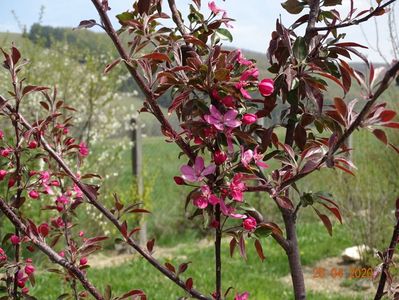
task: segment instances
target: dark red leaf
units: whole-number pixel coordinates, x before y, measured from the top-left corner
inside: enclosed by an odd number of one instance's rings
[[[149,13],[151,2],[150,0],[139,0],[137,6],[138,4],[138,11],[140,15],[146,14],[147,16]]]
[[[145,209],[139,208],[136,208],[126,211],[128,213],[151,213],[151,212]]]
[[[332,224],[329,218],[325,215],[321,213],[317,209],[313,207],[313,208],[323,223],[327,230],[330,236],[332,236]]]
[[[110,63],[106,65],[105,69],[104,69],[103,73],[106,74],[110,71],[113,69],[111,68],[113,68],[121,62],[121,59],[119,58]]]
[[[93,19],[89,19],[91,20],[84,20],[79,23],[78,27],[74,28],[75,29],[90,28],[96,25],[96,21]]]
[[[171,264],[167,262],[166,261],[165,266],[166,268],[173,273],[176,273],[175,267]]]
[[[37,86],[30,85],[26,86],[25,86],[22,93],[23,95],[24,96],[29,93],[34,92],[41,91],[49,89],[48,87],[41,86]]]
[[[334,214],[337,219],[338,219],[341,224],[342,224],[342,218],[339,208],[335,207],[331,207],[323,203],[319,203],[321,204]]]
[[[232,239],[229,244],[230,250],[230,256],[233,257],[234,251],[237,245],[237,242],[235,238],[232,238]]]
[[[145,293],[141,290],[132,290],[127,293],[126,293],[119,298],[117,299],[126,299],[132,296],[145,296]],[[143,299],[142,297],[141,299]]]
[[[183,102],[187,100],[191,92],[191,90],[188,90],[181,93],[181,94],[174,99],[172,103],[168,109],[168,113],[170,114],[181,105],[182,105]]]
[[[399,123],[397,122],[388,122],[390,123],[386,123],[381,126],[384,126],[385,127],[398,129],[399,127]]]
[[[336,43],[335,46],[347,48],[345,47],[359,47],[367,49],[369,48],[367,47],[357,43],[351,42],[343,42],[341,43]]]
[[[193,280],[191,277],[187,279],[185,283],[186,288],[189,290],[191,290],[193,286]]]
[[[395,111],[391,110],[384,110],[379,116],[379,117],[382,122],[386,122],[390,121],[395,117],[397,113]]]
[[[386,145],[388,144],[388,139],[384,131],[380,129],[374,129],[373,132],[374,135],[382,142]]]
[[[131,236],[135,233],[139,231],[140,231],[140,227],[135,227],[134,229],[130,231],[128,236],[130,237]]]
[[[343,118],[345,119],[345,118],[347,114],[347,108],[346,104],[343,100],[342,98],[336,97],[334,99],[334,104],[336,109]]]
[[[166,54],[162,53],[155,52],[153,53],[152,53],[145,55],[140,58],[145,59],[149,59],[161,61],[170,61],[169,58]]]
[[[146,247],[147,245],[147,250],[151,253],[152,253],[155,242],[155,239],[151,239],[153,240],[148,241]]]
[[[11,55],[12,59],[14,65],[16,65],[21,57],[21,55],[19,51],[16,47],[12,47],[12,51]]]
[[[290,210],[293,210],[294,208],[293,204],[291,200],[285,196],[278,196],[275,198],[277,203],[280,207]]]
[[[186,262],[188,263],[183,263],[179,265],[178,272],[180,274],[184,273],[187,269],[189,264],[192,262]]]
[[[128,222],[124,221],[121,226],[121,229],[120,230],[122,235],[126,238],[127,238],[127,223]]]
[[[259,240],[257,239],[256,239],[254,244],[258,255],[262,262],[264,261],[266,257],[264,255],[262,246]]]

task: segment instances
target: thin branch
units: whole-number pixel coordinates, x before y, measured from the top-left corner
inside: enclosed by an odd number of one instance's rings
[[[222,280],[221,269],[222,269],[221,254],[221,242],[222,234],[220,221],[221,219],[221,214],[220,207],[219,203],[216,207],[215,215],[215,219],[218,224],[216,229],[215,240],[215,260],[216,290],[216,300],[220,300],[222,295],[222,288],[221,284]]]
[[[156,101],[157,97],[143,79],[135,67],[132,66],[130,57],[127,51],[126,51],[109,18],[106,11],[104,10],[100,1],[96,0],[91,0],[97,11],[102,21],[104,29],[112,41],[124,63],[129,72],[138,85],[141,90],[145,95],[154,115],[158,120],[164,130],[171,133],[176,143],[193,162],[196,156],[191,149],[188,143],[185,142],[180,135],[178,135],[169,122],[165,117],[163,113],[159,107]]]
[[[368,101],[354,121],[338,140],[326,155],[322,159],[316,167],[311,171],[307,173],[300,173],[283,182],[280,186],[281,191],[282,190],[300,179],[305,177],[321,167],[327,160],[330,157],[341,147],[349,136],[358,128],[372,106],[386,89],[388,88],[391,82],[399,71],[399,62],[396,62],[385,74],[383,80],[381,81],[377,90]]]
[[[319,27],[315,27],[311,30],[313,31],[332,31],[330,30],[341,28],[353,26],[365,22],[371,18],[378,15],[377,13],[381,12],[381,9],[383,9],[396,1],[397,0],[391,0],[379,6],[377,6],[377,8],[364,17],[363,17],[359,19],[355,19],[344,23],[336,24],[338,25]]]
[[[389,247],[386,252],[386,257],[384,257],[384,261],[382,266],[380,279],[379,282],[377,292],[376,292],[374,300],[380,300],[384,295],[384,288],[386,283],[387,277],[387,273],[394,254],[395,250],[397,246],[399,235],[399,218],[397,218],[396,226],[394,228],[392,235],[391,241]],[[398,198],[397,203],[399,200]]]
[[[95,299],[100,300],[104,300],[103,296],[102,296],[91,282],[87,278],[84,272],[83,272],[77,267],[62,257],[44,242],[32,233],[26,226],[19,217],[15,214],[11,208],[4,200],[0,198],[0,209],[4,214],[13,224],[19,231],[29,238],[32,243],[36,245],[36,247],[49,257],[51,261],[63,267],[73,274],[81,283],[84,287]]]
[[[168,0],[169,7],[172,13],[172,18],[181,34],[183,35],[183,37],[187,35],[187,32],[184,25],[183,21],[177,8],[174,0]]]
[[[101,203],[97,199],[96,191],[95,191],[90,187],[80,181],[66,163],[54,150],[43,136],[41,136],[41,143],[44,149],[58,164],[80,189],[87,198],[91,204],[99,210],[119,231],[123,235],[124,230],[116,217]],[[126,243],[127,243],[142,256],[152,265],[177,285],[179,286],[194,298],[202,300],[210,300],[212,299],[205,296],[196,290],[187,288],[185,282],[158,262],[155,258],[139,246],[131,237],[125,236]],[[19,117],[22,125],[29,130],[33,129],[31,124],[19,113]],[[8,103],[5,107],[13,113],[13,108]]]

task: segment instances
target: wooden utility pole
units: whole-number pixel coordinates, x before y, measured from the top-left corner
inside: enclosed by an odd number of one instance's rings
[[[138,196],[139,201],[143,202],[144,187],[143,183],[142,164],[143,161],[142,156],[142,144],[141,125],[139,121],[138,117],[134,117],[131,119],[132,131],[132,172],[135,184],[136,184],[136,189]],[[145,214],[142,214],[140,221],[140,244],[144,246],[147,242],[147,225],[145,219]]]

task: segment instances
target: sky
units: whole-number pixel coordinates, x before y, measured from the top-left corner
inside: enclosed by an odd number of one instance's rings
[[[225,0],[215,0],[217,6],[228,11],[228,16],[236,20],[233,24],[234,28],[230,30],[234,37],[232,46],[262,52],[266,51],[270,35],[275,26],[276,18],[281,17],[284,24],[289,25],[299,16],[288,15],[281,7],[282,0]],[[42,25],[47,25],[65,27],[75,27],[82,19],[98,19],[96,12],[90,0],[0,0],[0,31],[19,32],[21,31],[15,18],[12,13],[13,10],[22,25],[26,25],[28,29],[31,25],[39,20],[40,7],[44,5],[44,14],[42,20]],[[377,36],[376,31],[378,31],[378,44],[387,60],[391,61],[393,57],[390,48],[388,29],[388,19],[385,15],[377,18],[377,28],[374,20],[364,25],[346,29],[348,41],[353,41],[374,47],[377,43]],[[111,8],[110,17],[127,10],[131,7],[132,0],[109,0]],[[354,0],[355,6],[358,10],[369,8],[371,1],[374,5],[377,0]],[[377,62],[383,61],[376,51],[370,49],[363,51],[370,60]],[[176,0],[177,6],[182,8],[183,14],[188,11],[189,0]],[[338,8],[341,13],[348,12],[350,0],[343,0],[343,5]],[[202,10],[207,11],[207,1],[202,0],[203,4]]]

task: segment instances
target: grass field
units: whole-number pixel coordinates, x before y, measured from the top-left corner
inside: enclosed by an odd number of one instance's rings
[[[243,262],[237,253],[230,259],[227,241],[223,243],[224,279],[223,285],[226,290],[231,285],[240,291],[247,290],[251,292],[251,299],[262,300],[269,300],[292,299],[292,293],[289,287],[281,282],[280,278],[288,274],[288,267],[283,250],[270,239],[266,239],[264,245],[266,259],[262,264],[257,256],[251,244],[247,245],[249,250],[247,262]],[[149,299],[160,300],[176,299],[180,296],[185,296],[182,292],[151,266],[141,259],[138,258],[122,266],[100,269],[91,269],[88,273],[90,278],[104,290],[106,284],[112,285],[116,296],[130,289],[141,288],[147,293]],[[301,249],[304,264],[310,266],[322,258],[339,255],[343,248],[351,244],[350,239],[343,226],[336,226],[334,237],[329,237],[321,224],[309,224],[301,227],[299,232]],[[183,262],[191,261],[188,271],[184,274],[184,278],[193,277],[195,287],[204,292],[211,292],[213,287],[213,250],[211,246],[198,249],[195,243],[191,243],[177,251],[174,256],[178,258],[171,262],[176,265]],[[56,275],[48,273],[39,275],[37,285],[32,291],[32,295],[44,300],[53,300],[58,295],[68,291],[65,286],[61,286]],[[331,295],[315,293],[310,293],[309,299],[319,300],[330,299],[340,300],[359,299],[342,295]]]

